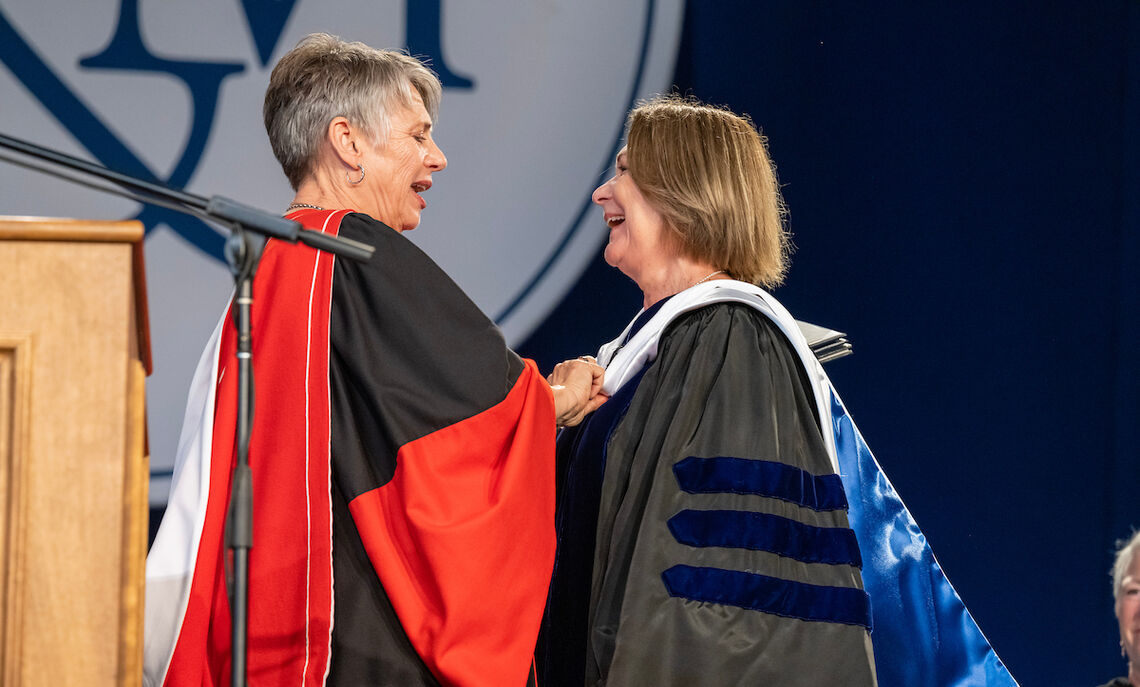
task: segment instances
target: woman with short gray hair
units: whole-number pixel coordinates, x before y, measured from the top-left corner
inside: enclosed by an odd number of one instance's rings
[[[307,37],[279,61],[272,74],[263,109],[265,124],[273,150],[294,190],[315,171],[328,124],[339,116],[353,122],[375,143],[385,142],[389,136],[390,114],[409,107],[418,99],[431,122],[437,117],[442,90],[438,78],[419,61],[403,53],[376,49],[359,42],[345,42],[327,34],[314,34]]]
[[[1140,530],[1120,547],[1116,555],[1112,571],[1112,584],[1114,600],[1114,610],[1118,623],[1120,640],[1121,656],[1128,660],[1128,677],[1118,677],[1101,687],[1140,687],[1140,558],[1137,554],[1140,550]]]
[[[258,399],[248,459],[253,473],[254,546],[250,549],[248,679],[254,685],[524,685],[527,681],[553,561],[553,445],[556,425],[572,425],[600,404],[601,368],[584,360],[563,363],[545,380],[534,365],[508,349],[499,331],[432,260],[401,234],[418,227],[433,178],[448,162],[432,136],[442,87],[417,59],[320,34],[308,37],[279,61],[266,92],[264,115],[271,146],[296,193],[286,215],[307,227],[374,246],[374,258],[363,263],[272,240],[265,246],[255,282],[252,328]],[[167,513],[148,559],[146,673],[147,685],[219,685],[230,681],[229,607],[223,534],[233,456],[237,372],[229,371],[238,335],[224,315],[195,375]]]

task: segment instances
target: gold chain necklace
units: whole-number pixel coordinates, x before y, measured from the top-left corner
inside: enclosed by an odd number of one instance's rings
[[[717,270],[709,274],[692,284],[689,288],[698,285],[707,281],[717,274],[725,274],[725,270]]]

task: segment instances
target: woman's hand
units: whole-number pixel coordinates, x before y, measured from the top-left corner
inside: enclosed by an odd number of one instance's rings
[[[592,356],[583,356],[577,359],[558,363],[547,379],[554,391],[556,422],[559,426],[573,426],[579,424],[585,417],[603,404],[609,398],[601,391],[604,375],[604,369]]]

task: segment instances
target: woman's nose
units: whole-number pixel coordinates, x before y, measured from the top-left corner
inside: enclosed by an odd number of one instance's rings
[[[600,205],[611,197],[610,186],[612,179],[605,182],[601,185],[593,192],[592,197],[593,202]]]
[[[425,158],[424,165],[435,171],[441,171],[447,167],[447,159],[440,147],[433,141]]]

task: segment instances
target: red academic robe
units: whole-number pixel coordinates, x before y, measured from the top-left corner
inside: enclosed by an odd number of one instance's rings
[[[361,214],[304,210],[290,215],[306,226],[377,246],[368,263],[341,259],[304,246],[268,241],[255,281],[252,323],[256,400],[250,454],[254,491],[254,544],[250,555],[249,682],[255,685],[389,684],[524,685],[527,680],[553,562],[553,396],[535,365],[508,350],[498,330],[435,264],[399,233]],[[146,674],[148,685],[228,685],[231,631],[226,588],[224,526],[230,490],[237,394],[236,333],[227,313],[201,362],[180,447],[170,505],[148,561]]]

